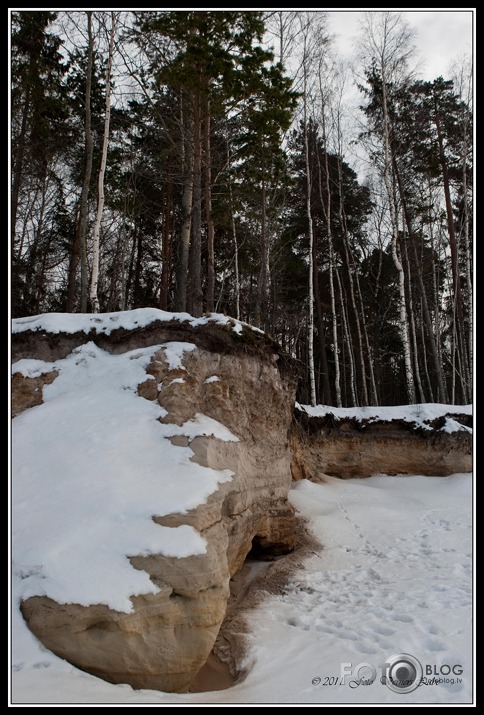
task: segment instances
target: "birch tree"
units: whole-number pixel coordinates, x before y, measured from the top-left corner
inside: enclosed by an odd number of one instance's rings
[[[308,362],[310,389],[310,397],[311,405],[315,406],[317,401],[316,394],[314,351],[314,285],[313,281],[314,267],[313,259],[314,247],[314,233],[312,216],[311,197],[312,192],[311,169],[308,132],[309,76],[311,53],[310,18],[302,16],[301,21],[305,24],[302,28],[303,47],[302,64],[302,71],[303,93],[302,97],[303,107],[303,125],[306,178],[307,186],[306,207],[308,226],[309,249],[308,254],[309,271],[308,290]]]
[[[88,200],[92,169],[94,144],[92,135],[91,116],[91,91],[93,67],[94,41],[92,23],[92,10],[86,11],[88,39],[85,96],[84,139],[84,172],[79,209],[79,217],[70,257],[69,266],[66,311],[73,312],[76,304],[77,273],[80,260],[81,267],[80,312],[87,312],[87,297],[88,275],[86,238],[88,213]]]
[[[406,78],[408,61],[413,51],[412,40],[412,33],[400,14],[386,11],[365,13],[361,43],[363,49],[372,66],[368,72],[376,73],[381,81],[381,136],[383,153],[382,160],[382,174],[387,194],[392,226],[392,237],[391,246],[393,262],[397,271],[400,302],[399,328],[403,349],[408,401],[411,405],[416,400],[406,299],[406,287],[405,274],[399,253],[399,230],[400,222],[396,183],[393,170],[391,145],[390,88],[400,83]]]
[[[91,310],[95,313],[99,312],[99,298],[98,294],[100,251],[100,238],[101,224],[103,213],[105,197],[104,192],[104,180],[106,168],[109,139],[111,104],[111,76],[113,60],[117,18],[116,13],[111,11],[110,15],[111,19],[111,27],[109,37],[108,59],[106,70],[106,89],[104,129],[100,168],[98,178],[98,198],[96,215],[93,228],[93,242],[92,269],[89,296],[91,305]]]

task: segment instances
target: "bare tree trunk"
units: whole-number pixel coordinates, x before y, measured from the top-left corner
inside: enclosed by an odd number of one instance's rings
[[[472,271],[471,266],[472,260],[470,246],[469,230],[470,222],[467,194],[467,181],[466,160],[468,148],[468,141],[467,122],[464,129],[463,167],[463,188],[464,214],[463,218],[464,232],[465,267],[466,273],[468,303],[467,308],[466,315],[468,323],[468,353],[469,357],[468,384],[468,399],[472,401],[473,391],[473,327],[472,280]]]
[[[235,218],[233,207],[232,189],[230,185],[229,194],[230,192],[231,214],[232,235],[234,244],[234,260],[235,282],[236,310],[236,318],[240,321],[240,286],[239,263],[239,250],[236,227]]]
[[[185,132],[185,123],[183,115],[183,101],[180,106],[182,132],[181,143],[181,163],[184,173],[184,183],[182,197],[182,222],[176,269],[175,311],[180,312],[185,312],[187,307],[187,284],[189,259],[193,198],[193,145],[191,140],[186,141]]]
[[[29,192],[29,207],[26,212],[23,224],[21,237],[15,252],[15,258],[19,259],[23,256],[24,247],[28,232],[28,222],[32,220],[34,208],[37,203],[38,198],[40,189],[37,185],[34,190]],[[13,245],[12,248],[13,251]]]
[[[111,273],[109,289],[109,295],[107,303],[107,312],[123,309],[119,307],[123,300],[118,300],[118,288],[120,284],[122,285],[124,278],[123,272],[124,262],[124,233],[122,229],[118,231],[118,232],[113,263],[113,268]]]
[[[32,255],[32,259],[30,263],[29,280],[32,292],[32,298],[34,303],[33,308],[35,315],[41,312],[41,302],[40,297],[41,287],[44,283],[45,259],[45,246],[42,259],[41,260],[42,241],[42,237],[44,226],[47,192],[47,178],[45,174],[42,180],[41,201],[38,220],[33,240],[34,249]]]
[[[420,320],[421,338],[421,343],[423,347],[422,354],[422,359],[423,363],[424,371],[430,402],[434,403],[434,393],[431,379],[429,374],[427,356],[425,334],[425,324],[422,316]]]
[[[342,321],[344,334],[345,335],[348,352],[350,368],[350,387],[352,398],[352,406],[358,406],[359,404],[356,388],[355,369],[355,363],[351,338],[349,333],[346,302],[343,288],[338,270],[336,270],[336,275],[340,297]],[[338,406],[342,406],[340,403]]]
[[[439,284],[440,282],[439,274],[439,263],[433,260],[432,265],[432,279],[433,301],[435,307],[434,312],[435,337],[437,358],[439,365],[443,365],[442,356],[441,332]],[[429,200],[429,211],[428,220],[430,243],[431,249],[440,259],[441,253],[441,241],[438,236],[437,246],[435,243],[433,218],[430,214],[430,206],[433,202]],[[446,403],[448,400],[448,395],[447,384],[445,381],[445,377],[442,373],[442,379],[444,391],[444,398],[441,402]],[[429,185],[430,199],[431,197],[431,181],[429,177],[428,181]]]
[[[30,88],[27,86],[23,110],[21,126],[19,137],[17,142],[18,146],[17,152],[13,164],[13,180],[11,200],[11,230],[12,250],[14,245],[20,191],[25,153],[28,116],[30,109]]]
[[[340,364],[336,306],[334,284],[334,252],[331,221],[332,213],[331,181],[329,174],[329,168],[327,146],[327,139],[325,115],[323,96],[321,87],[321,97],[323,105],[321,114],[325,163],[326,189],[326,205],[325,205],[322,188],[322,174],[318,151],[316,147],[318,162],[319,186],[320,201],[325,218],[329,253],[329,276],[333,339],[333,352],[335,364],[335,386],[336,406],[342,407],[341,394]]]
[[[214,243],[215,236],[213,219],[212,214],[212,181],[211,158],[211,116],[210,99],[207,98],[206,107],[204,147],[205,149],[205,206],[207,229],[207,275],[206,306],[207,312],[214,312],[215,273],[215,266]]]
[[[236,318],[240,320],[240,285],[239,262],[239,248],[236,227],[234,205],[232,186],[231,169],[231,157],[229,141],[227,139],[227,164],[229,179],[229,196],[232,236],[234,244],[234,260],[235,282],[235,292]]]
[[[433,327],[427,300],[427,295],[423,278],[421,261],[418,259],[411,217],[408,207],[401,177],[396,160],[393,164],[403,210],[403,214],[407,230],[408,238],[411,243],[419,286],[423,311],[431,354],[437,381],[439,400],[442,404],[446,402],[446,392],[443,381],[441,361],[439,361]],[[409,290],[411,289],[409,276]],[[417,354],[414,359],[417,360]]]
[[[379,405],[378,391],[377,391],[375,375],[375,368],[370,345],[368,331],[366,322],[364,305],[358,273],[356,270],[355,274],[358,297],[363,328],[363,332],[370,375],[371,395],[372,393],[371,404],[377,406]]]
[[[467,205],[467,198],[464,199],[466,206],[465,210],[464,227],[465,259],[466,263],[466,277],[468,288],[468,308],[466,313],[468,324],[468,344],[467,346],[469,359],[468,362],[468,400],[472,402],[473,390],[473,365],[474,361],[473,346],[473,336],[474,328],[473,324],[472,285],[471,253],[469,235],[469,219]]]
[[[445,201],[451,260],[453,287],[456,302],[457,314],[460,320],[462,314],[461,297],[457,242],[455,232],[451,198],[450,195],[450,186],[447,163],[444,148],[439,114],[436,109],[434,120],[437,132],[437,136],[439,149],[439,159],[442,175]]]
[[[169,283],[171,256],[171,243],[170,236],[171,230],[170,221],[172,205],[172,180],[170,176],[168,183],[166,195],[164,195],[163,210],[162,245],[162,266],[160,286],[160,309],[164,310],[168,310],[168,301]]]
[[[255,321],[258,326],[266,330],[267,314],[267,310],[269,291],[269,238],[267,226],[267,216],[266,212],[267,208],[267,188],[265,176],[262,180],[261,195],[261,260],[259,272],[255,313]]]
[[[369,402],[366,373],[365,356],[363,346],[362,332],[360,322],[360,314],[358,310],[355,295],[352,268],[354,264],[352,252],[349,242],[345,210],[345,200],[343,182],[342,151],[343,152],[341,132],[340,114],[337,110],[336,131],[337,135],[338,157],[337,161],[338,167],[339,203],[338,212],[343,234],[343,244],[349,284],[351,301],[357,333],[360,363],[362,395],[362,402],[365,407]],[[365,322],[364,311],[362,305],[361,316],[366,338],[367,356],[369,364],[374,398],[376,397],[376,390],[374,383],[373,367],[372,367]],[[351,355],[353,358],[353,350],[351,350]],[[354,272],[358,277],[358,271]]]
[[[455,306],[454,315],[457,322],[455,331],[456,341],[456,348],[459,353],[459,358],[461,365],[461,369],[459,373],[462,393],[465,400],[468,394],[467,389],[468,382],[465,377],[468,373],[466,356],[467,342],[463,337],[464,325],[460,277],[458,250],[450,192],[450,183],[446,156],[444,149],[442,133],[439,114],[436,107],[434,119],[437,132],[437,136],[439,149],[439,158],[442,174],[445,202],[451,259],[452,279]]]
[[[398,255],[398,245],[399,233],[398,214],[392,176],[392,167],[389,128],[389,119],[387,97],[387,83],[385,66],[382,62],[382,83],[383,115],[384,161],[383,176],[388,198],[392,225],[392,258],[398,273],[398,281],[400,300],[400,333],[403,347],[408,400],[410,404],[415,403],[415,389],[411,358],[408,322],[406,308],[405,281],[404,270]]]
[[[91,310],[95,313],[99,312],[99,299],[98,294],[99,272],[100,250],[100,232],[104,203],[104,180],[107,158],[107,154],[109,138],[110,115],[111,105],[111,75],[116,27],[116,16],[114,12],[111,12],[111,25],[108,60],[106,71],[106,91],[104,132],[101,159],[101,163],[98,181],[98,200],[97,211],[93,229],[93,260],[90,290],[89,294],[91,305]]]
[[[87,269],[86,235],[89,189],[92,171],[93,153],[93,143],[91,125],[91,94],[93,54],[92,10],[86,12],[88,24],[88,39],[85,98],[85,120],[84,127],[85,133],[84,174],[80,200],[79,217],[69,263],[68,285],[66,305],[66,312],[73,312],[76,304],[76,294],[77,272],[80,258],[81,260],[81,298],[80,302],[81,312],[85,312],[87,308],[87,286],[88,282]]]
[[[126,265],[127,259],[127,236],[126,213],[125,216],[122,228],[121,262],[121,282],[120,305],[120,310],[126,310],[127,304],[127,269]]]
[[[193,180],[192,238],[190,268],[190,288],[189,292],[190,300],[189,311],[196,317],[202,316],[203,300],[201,281],[201,232],[202,228],[201,213],[202,206],[201,173],[202,157],[201,152],[201,98],[200,89],[195,90],[194,103],[193,141],[194,149]]]
[[[317,255],[315,246],[313,246],[313,276],[314,298],[316,317],[319,348],[320,369],[323,386],[323,395],[319,394],[319,398],[323,404],[332,404],[331,389],[329,378],[328,366],[326,352],[325,327],[321,303],[319,285],[319,273]]]
[[[140,228],[138,223],[135,223],[132,238],[132,242],[130,254],[129,264],[127,274],[125,292],[125,296],[126,308],[128,305],[132,306],[133,301],[131,295],[132,291],[132,287],[134,275],[134,270],[136,253],[136,249],[138,244],[138,240],[137,235]]]
[[[406,241],[403,241],[403,249],[405,256],[405,261],[407,268],[408,300],[409,328],[409,334],[412,341],[414,362],[414,373],[416,382],[420,395],[420,401],[425,403],[425,396],[421,380],[418,358],[417,337],[415,323],[415,314],[413,304],[413,298],[410,263],[408,259],[408,254]],[[425,343],[422,348],[425,352]]]
[[[336,406],[342,407],[341,396],[340,373],[338,332],[334,282],[334,273],[335,269],[334,264],[334,252],[331,232],[328,236],[329,244],[329,271],[330,293],[332,319],[333,339],[333,352],[335,364],[335,384]]]
[[[313,264],[313,252],[314,240],[311,203],[311,195],[312,189],[307,120],[307,72],[305,67],[304,74],[304,135],[305,157],[307,187],[306,208],[308,223],[309,245],[309,293],[308,297],[309,303],[308,336],[308,354],[310,389],[310,399],[312,407],[316,405],[316,391],[315,376],[314,353],[314,297],[313,274],[314,269]]]
[[[341,158],[339,155],[338,160],[338,176],[340,200],[339,205],[339,217],[343,232],[343,244],[347,268],[351,302],[353,313],[355,317],[355,324],[357,332],[358,342],[358,350],[360,361],[361,383],[363,393],[362,398],[362,404],[366,407],[369,403],[364,355],[362,334],[360,323],[360,318],[356,303],[353,279],[352,270],[353,263],[349,244],[344,205],[344,194],[342,176],[342,167]]]
[[[134,308],[142,307],[141,283],[141,279],[143,263],[143,233],[141,229],[137,231],[136,259],[134,271],[133,300],[132,298]]]
[[[469,113],[473,111],[473,77],[472,66],[465,59],[463,63],[458,69],[454,84],[462,100],[462,118],[460,124],[462,131],[462,150],[461,154],[462,170],[462,184],[463,206],[462,229],[464,244],[464,258],[465,266],[464,271],[466,279],[467,288],[465,296],[465,312],[467,340],[467,354],[468,358],[466,379],[467,385],[467,399],[472,402],[473,392],[473,309],[472,252],[469,232],[471,221],[471,217],[469,209],[468,193],[467,161],[470,150],[472,153],[472,134]]]

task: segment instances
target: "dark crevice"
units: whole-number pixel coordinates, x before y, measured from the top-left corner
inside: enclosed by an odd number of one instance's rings
[[[232,644],[238,640],[231,637],[231,632],[234,627],[234,615],[244,610],[244,605],[250,601],[253,589],[272,567],[271,562],[277,561],[293,551],[294,547],[288,548],[287,544],[270,542],[263,536],[256,535],[252,542],[252,546],[241,568],[230,580],[230,594],[225,617],[213,648],[205,664],[201,669],[189,687],[188,692],[192,693],[225,690],[242,681],[247,674],[235,672],[236,664],[239,659],[232,649]],[[235,630],[239,631],[240,623]]]
[[[257,535],[252,539],[252,546],[247,556],[247,560],[266,561],[272,561],[290,553],[294,550],[293,546],[288,546],[287,542],[279,542],[269,541],[266,537]]]

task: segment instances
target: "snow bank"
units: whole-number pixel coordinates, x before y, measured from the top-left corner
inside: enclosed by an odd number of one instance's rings
[[[193,327],[198,327],[213,323],[220,325],[230,325],[236,334],[241,334],[244,327],[262,334],[262,331],[247,324],[219,313],[211,313],[196,319],[188,313],[175,313],[153,308],[140,308],[135,310],[107,313],[91,314],[47,313],[36,316],[14,319],[12,323],[12,333],[20,333],[26,331],[43,331],[55,334],[62,333],[71,334],[79,332],[89,333],[93,330],[98,334],[104,334],[108,335],[113,331],[120,328],[131,330],[143,328],[157,321],[166,322],[172,321],[187,322]]]
[[[338,420],[343,419],[354,419],[360,422],[365,421],[370,422],[398,420],[414,424],[418,427],[429,430],[433,429],[428,422],[450,414],[459,414],[472,415],[472,405],[454,405],[434,403],[426,403],[401,406],[396,406],[340,408],[332,406],[321,405],[313,406],[296,403],[296,408],[304,412],[311,417],[322,417],[331,414]],[[460,424],[454,420],[448,418],[442,427],[443,431],[451,432],[461,430],[472,432],[472,429]]]

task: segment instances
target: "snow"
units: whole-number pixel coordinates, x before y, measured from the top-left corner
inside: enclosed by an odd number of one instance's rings
[[[183,366],[183,357],[185,353],[190,352],[196,349],[195,345],[191,343],[173,341],[165,345],[165,353],[168,364],[170,370],[179,369],[185,369]]]
[[[399,406],[382,406],[378,407],[368,406],[364,407],[340,408],[332,406],[321,405],[313,406],[296,404],[296,408],[307,413],[311,417],[323,417],[331,413],[337,420],[354,418],[358,421],[365,421],[369,422],[399,420],[412,423],[417,427],[430,430],[434,429],[427,422],[449,414],[458,414],[473,415],[473,405],[453,405],[434,403],[428,403]],[[473,430],[453,420],[448,418],[441,430],[449,432],[460,430],[471,432]]]
[[[275,649],[277,641],[299,644],[303,656],[293,662],[294,668],[281,684],[285,697],[292,699],[297,691],[302,702],[380,702],[465,702],[470,699],[472,682],[471,642],[472,568],[472,478],[468,473],[446,477],[373,477],[363,480],[339,480],[331,477],[323,484],[298,481],[291,493],[291,501],[298,511],[310,519],[311,530],[323,546],[285,588],[283,594],[264,603],[252,618],[253,641]],[[352,663],[354,669],[364,661],[376,667],[398,653],[411,653],[425,666],[446,664],[463,666],[462,682],[423,685],[412,693],[397,695],[380,683],[352,688],[347,680],[344,685],[324,685],[326,677],[341,676],[341,663]],[[257,654],[252,672],[257,672],[260,659]],[[312,679],[322,679],[314,686]]]
[[[12,365],[12,375],[18,373],[26,377],[34,378],[46,373],[54,371],[55,367],[53,363],[35,359],[21,359]]]
[[[74,668],[44,649],[28,630],[16,607],[12,624],[13,654],[12,698],[14,703],[185,704],[289,703],[316,704],[464,704],[472,702],[472,475],[457,474],[447,477],[408,476],[342,480],[330,478],[323,484],[297,481],[290,494],[291,501],[321,544],[292,577],[280,595],[266,597],[249,615],[249,649],[246,663],[249,673],[246,679],[228,690],[188,694],[172,694],[109,684]],[[380,682],[380,665],[399,653],[411,653],[425,667],[461,666],[462,674],[442,677],[442,682],[432,683],[432,678],[409,694],[397,694]],[[349,662],[354,670],[363,662],[375,666],[379,677],[370,685],[355,686],[355,677],[345,678],[344,684],[328,684],[341,676],[341,668]]]
[[[204,384],[209,384],[215,382],[220,381],[220,377],[215,375],[209,377],[204,380]]]
[[[161,424],[162,432],[164,437],[172,437],[177,435],[181,435],[189,437],[190,441],[199,436],[213,436],[220,440],[225,441],[238,442],[239,438],[236,436],[221,423],[201,413],[197,413],[193,419],[187,421],[180,427],[175,424]],[[222,470],[230,475],[230,470]]]
[[[160,405],[136,396],[137,385],[146,379],[145,369],[155,352],[163,346],[170,362],[176,363],[188,349],[196,349],[192,344],[167,344],[111,355],[90,342],[79,347],[64,359],[46,365],[59,371],[59,376],[43,389],[44,403],[17,416],[12,423],[12,464],[14,476],[12,492],[12,533],[13,571],[19,596],[46,595],[62,603],[76,602],[85,605],[102,603],[121,611],[132,611],[131,595],[159,591],[146,572],[135,569],[129,563],[128,556],[155,553],[181,558],[206,552],[206,542],[192,526],[170,528],[156,524],[151,517],[176,512],[184,513],[205,502],[221,483],[231,479],[231,471],[209,469],[191,461],[192,449],[173,445],[167,437],[185,433],[191,440],[198,435],[213,435],[226,440],[238,440],[223,425],[203,415],[198,415],[183,426],[160,424],[158,419],[167,413]],[[12,368],[31,375],[44,370],[41,361],[21,361]]]
[[[157,321],[165,322],[170,321],[188,322],[192,327],[200,327],[213,323],[224,326],[228,325],[232,326],[232,330],[238,334],[242,333],[244,328],[263,334],[261,330],[235,319],[219,313],[211,313],[196,319],[188,313],[175,313],[153,308],[139,308],[134,310],[108,313],[89,314],[49,313],[12,320],[12,333],[19,333],[29,330],[40,331],[57,334],[61,333],[72,334],[78,332],[89,333],[92,329],[98,334],[109,334],[114,330],[121,328],[128,330],[132,330],[144,328]]]

